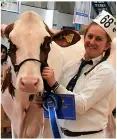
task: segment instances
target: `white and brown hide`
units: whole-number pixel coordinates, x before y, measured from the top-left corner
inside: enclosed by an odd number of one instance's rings
[[[61,52],[60,46],[65,47],[69,46],[74,44],[80,40],[80,36],[77,32],[70,30],[62,31],[53,34],[49,29],[44,23],[39,15],[34,12],[30,11],[31,12],[26,12],[21,15],[19,19],[14,24],[8,25],[5,29],[5,36],[9,39],[10,45],[9,55],[10,55],[12,63],[11,67],[7,73],[5,80],[3,84],[1,97],[2,104],[5,111],[11,121],[12,127],[13,128],[15,137],[22,138],[32,138],[51,137],[51,132],[50,132],[48,119],[43,119],[43,109],[37,106],[34,102],[36,96],[35,94],[39,92],[43,93],[44,88],[43,81],[41,75],[41,65],[43,64],[38,61],[44,62],[48,62],[49,66],[54,69],[57,81],[60,77],[64,66],[64,57],[63,52]],[[15,74],[15,65],[19,65],[23,62]],[[30,60],[24,62],[23,61],[27,59],[34,59]],[[33,99],[29,96],[34,95]],[[69,39],[69,35],[71,36]]]

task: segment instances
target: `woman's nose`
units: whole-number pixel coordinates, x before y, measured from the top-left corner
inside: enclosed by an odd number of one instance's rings
[[[90,44],[95,44],[95,38],[93,38],[90,40]]]
[[[1,52],[1,56],[4,56],[3,52],[2,54]]]

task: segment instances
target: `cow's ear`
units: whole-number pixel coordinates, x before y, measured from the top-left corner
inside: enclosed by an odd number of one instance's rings
[[[62,30],[55,30],[48,27],[45,22],[43,22],[45,25],[45,27],[47,31],[50,35],[53,35],[61,31]]]
[[[6,37],[9,38],[9,35],[12,30],[13,30],[14,24],[13,22],[12,24],[10,24],[6,27],[4,32]]]
[[[80,35],[78,34],[79,33],[73,30],[69,30],[67,29],[65,30],[61,30],[61,31],[57,33],[52,36],[52,40],[60,46],[63,47],[67,47],[76,43],[81,39]]]

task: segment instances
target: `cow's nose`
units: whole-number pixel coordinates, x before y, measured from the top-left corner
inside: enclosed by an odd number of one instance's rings
[[[23,89],[21,90],[28,92],[26,91],[31,92],[36,91],[37,87],[38,89],[39,83],[39,78],[29,77],[24,77],[20,78],[20,89]]]

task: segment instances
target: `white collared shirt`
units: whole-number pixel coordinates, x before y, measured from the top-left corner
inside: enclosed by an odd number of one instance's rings
[[[111,92],[115,89],[116,85],[115,80],[115,72],[111,65],[106,61],[103,62],[98,65],[90,72],[85,77],[84,73],[88,71],[90,69],[101,60],[102,56],[100,56],[91,60],[93,60],[93,65],[86,65],[83,69],[79,78],[74,88],[73,92],[68,91],[65,87],[67,86],[69,82],[74,76],[77,72],[81,62],[70,62],[64,69],[64,73],[60,80],[60,85],[56,91],[56,93],[67,94],[73,94],[75,95],[76,113],[76,120],[59,120],[60,124],[60,126],[74,132],[87,131],[97,131],[103,129],[107,126],[108,119],[109,105],[109,101],[111,94]]]

